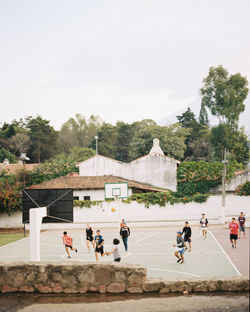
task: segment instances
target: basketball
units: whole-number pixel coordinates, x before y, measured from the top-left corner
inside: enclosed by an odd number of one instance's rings
[[[111,211],[114,212],[117,210],[115,208],[111,208]]]

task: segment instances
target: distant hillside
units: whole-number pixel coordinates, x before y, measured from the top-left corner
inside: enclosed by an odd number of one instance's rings
[[[176,116],[180,115],[186,111],[189,106],[191,110],[191,111],[195,113],[195,114],[198,119],[200,108],[200,100],[195,100],[197,101],[192,102],[188,105],[179,110],[178,110],[174,113],[173,113],[158,121],[159,126],[160,125],[166,125],[174,123],[178,121],[176,117]],[[244,126],[245,128],[246,133],[250,136],[250,99],[249,96],[245,102],[245,111],[241,114],[240,119],[240,126]],[[218,119],[210,114],[209,115],[209,120],[211,125],[214,125],[218,124]]]

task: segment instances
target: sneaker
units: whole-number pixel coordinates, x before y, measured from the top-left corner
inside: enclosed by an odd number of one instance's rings
[[[77,253],[78,251],[76,248],[75,252]]]
[[[72,257],[68,256],[68,259]]]
[[[182,263],[180,264],[184,263],[184,261],[183,259],[180,263]]]
[[[177,261],[178,264],[182,259],[180,257]]]

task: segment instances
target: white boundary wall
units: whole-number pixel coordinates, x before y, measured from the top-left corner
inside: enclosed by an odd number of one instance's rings
[[[221,196],[210,196],[206,202],[201,204],[192,202],[191,203],[183,204],[182,203],[173,205],[167,204],[164,208],[154,204],[148,208],[143,205],[136,202],[132,202],[129,204],[118,204],[114,202],[103,202],[101,206],[97,205],[90,208],[86,208],[74,207],[74,222],[82,224],[87,222],[92,223],[96,223],[101,222],[105,223],[118,221],[119,215],[119,210],[118,208],[114,214],[111,210],[111,208],[117,208],[117,205],[121,205],[121,217],[130,222],[136,221],[143,222],[165,221],[167,224],[184,223],[179,221],[186,220],[195,221],[200,219],[201,213],[205,213],[208,218],[214,224],[219,223],[219,217],[221,213]],[[226,195],[226,209],[225,213],[227,222],[233,216],[238,216],[241,211],[245,212],[246,217],[250,219],[250,196],[246,196]],[[21,211],[8,217],[5,213],[0,215],[0,228],[22,227],[22,216]],[[65,224],[43,224],[41,229],[48,228],[64,228]],[[83,225],[67,223],[67,228],[75,228],[80,227]]]

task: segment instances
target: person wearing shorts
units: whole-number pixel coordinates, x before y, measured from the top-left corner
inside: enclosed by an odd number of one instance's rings
[[[239,230],[239,226],[237,222],[235,222],[235,218],[233,216],[231,223],[229,224],[230,234],[230,239],[232,246],[232,248],[236,248],[237,239],[238,239]]]
[[[186,221],[181,234],[183,235],[184,233],[184,242],[187,243],[188,243],[189,247],[189,249],[187,248],[190,253],[191,251],[191,235],[192,233],[191,228],[188,223],[188,221]]]
[[[109,252],[105,252],[106,255],[108,256],[112,254],[113,254],[114,258],[114,262],[120,262],[121,260],[120,252],[119,251],[118,246],[120,242],[119,240],[115,238],[113,241],[113,249],[110,251]]]
[[[93,235],[93,231],[89,224],[87,224],[86,231],[86,243],[89,253],[90,251],[90,244],[89,244],[90,242],[95,250],[95,247]]]
[[[177,234],[176,242],[178,242],[172,246],[175,247],[175,256],[178,258],[177,263],[184,263],[184,255],[186,244],[184,241],[183,237],[182,236],[181,237],[182,233],[181,231],[178,231]]]
[[[203,238],[204,239],[206,239],[207,234],[207,230],[208,222],[207,218],[206,218],[204,213],[202,213],[202,219],[201,217],[200,222]]]
[[[75,248],[73,248],[73,241],[72,237],[69,236],[65,230],[63,233],[62,239],[65,247],[68,258],[71,258],[69,251],[69,248],[73,251],[77,252],[77,249]]]
[[[100,233],[100,230],[97,230],[96,233],[95,240],[94,238],[95,242],[95,253],[96,261],[99,262],[98,254],[100,253],[103,258],[104,254],[104,241],[103,237]]]
[[[245,220],[246,220],[243,212],[241,212],[239,218],[238,217],[239,231],[239,240],[241,237],[241,232],[243,232],[243,238],[245,238]]]

